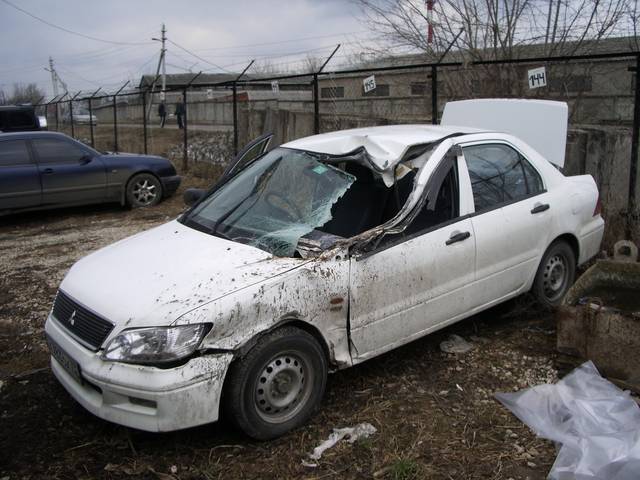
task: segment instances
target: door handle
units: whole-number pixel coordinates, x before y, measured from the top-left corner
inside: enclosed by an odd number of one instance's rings
[[[450,245],[454,243],[462,241],[470,237],[472,235],[467,231],[465,232],[454,232],[446,242],[446,245]]]
[[[536,204],[532,210],[530,212],[531,214],[535,214],[548,210],[550,207],[550,205],[548,204]]]
[[[54,172],[53,168],[46,168],[43,170],[43,174],[50,174],[54,173]]]

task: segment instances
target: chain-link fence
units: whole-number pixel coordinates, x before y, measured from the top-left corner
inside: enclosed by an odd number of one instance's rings
[[[218,82],[196,81],[200,75],[191,75],[184,83],[169,86],[161,97],[156,78],[133,91],[105,94],[96,92],[89,97],[60,99],[40,106],[51,130],[61,131],[102,151],[150,153],[169,157],[183,173],[192,169],[212,179],[219,174],[235,153],[251,140],[267,132],[274,133],[273,146],[304,136],[355,127],[408,123],[437,123],[447,101],[477,98],[527,98],[565,101],[569,107],[569,131],[565,170],[567,174],[592,174],[598,183],[611,236],[640,236],[636,198],[640,198],[638,182],[638,131],[640,127],[640,95],[637,81],[640,55],[637,51],[605,54],[506,60],[411,64],[257,78],[244,75]]]

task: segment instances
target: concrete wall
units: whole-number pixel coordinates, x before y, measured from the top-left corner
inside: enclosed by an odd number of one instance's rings
[[[603,207],[603,215],[607,223],[604,246],[610,246],[616,241],[625,237],[625,229],[628,217],[633,222],[632,237],[636,242],[640,242],[640,229],[637,220],[639,211],[632,215],[627,215],[629,196],[629,185],[631,156],[631,127],[576,126],[569,131],[567,149],[566,162],[564,171],[566,175],[591,174],[594,178],[598,186]],[[640,193],[640,188],[636,188],[636,199]]]
[[[502,97],[535,98],[565,101],[569,103],[572,123],[630,124],[633,117],[633,86],[634,74],[627,69],[636,63],[633,59],[577,62],[558,64],[500,65],[438,68],[438,103],[440,115],[446,101],[473,98]],[[400,119],[431,118],[431,88],[430,69],[380,72],[375,74],[376,84],[388,86],[388,96],[365,96],[363,89],[363,80],[372,74],[368,73],[321,77],[319,84],[322,97],[323,89],[340,88],[345,95],[340,98],[321,98],[321,111],[341,115],[345,113],[374,115],[394,122]],[[527,78],[528,69],[545,65],[548,81],[547,87],[529,89]],[[422,85],[422,91],[412,90],[412,85]]]
[[[202,101],[198,102],[189,102],[188,107],[189,121],[196,124],[229,125],[233,125],[232,106],[232,102],[228,101]],[[132,123],[142,125],[142,106],[139,104],[122,103],[117,105],[117,110],[118,122],[125,124]],[[95,108],[93,114],[97,116],[100,123],[113,123],[113,108],[109,104]],[[158,104],[152,106],[149,121],[154,123],[158,123]],[[167,111],[168,114],[173,114],[175,110],[175,105],[168,102]]]

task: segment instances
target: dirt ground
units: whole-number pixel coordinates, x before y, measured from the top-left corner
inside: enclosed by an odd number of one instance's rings
[[[169,434],[150,434],[110,424],[92,416],[76,403],[57,382],[49,370],[43,327],[57,288],[67,270],[77,259],[107,244],[172,219],[183,209],[181,193],[185,187],[206,185],[204,180],[188,176],[177,195],[153,208],[130,211],[114,206],[95,206],[16,215],[0,218],[0,479],[83,478],[189,479],[240,478],[278,478],[493,479],[544,479],[556,456],[552,443],[537,438],[493,398],[494,392],[511,391],[558,379],[554,364],[554,330],[551,312],[541,312],[525,298],[470,319],[356,367],[330,375],[322,409],[307,425],[277,440],[264,443],[250,441],[224,422]],[[327,451],[315,469],[302,465],[310,452],[330,434],[333,428],[352,426],[365,421],[374,425],[378,433],[354,444],[342,443]],[[438,343],[454,332],[473,342],[474,348],[464,355],[443,354]]]

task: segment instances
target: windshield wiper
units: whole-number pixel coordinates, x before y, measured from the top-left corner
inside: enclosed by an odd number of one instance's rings
[[[212,227],[208,227],[190,217],[190,218],[185,219],[184,224],[185,225],[198,231],[215,236],[228,240],[233,241],[230,237],[223,233],[216,231],[216,226]]]

